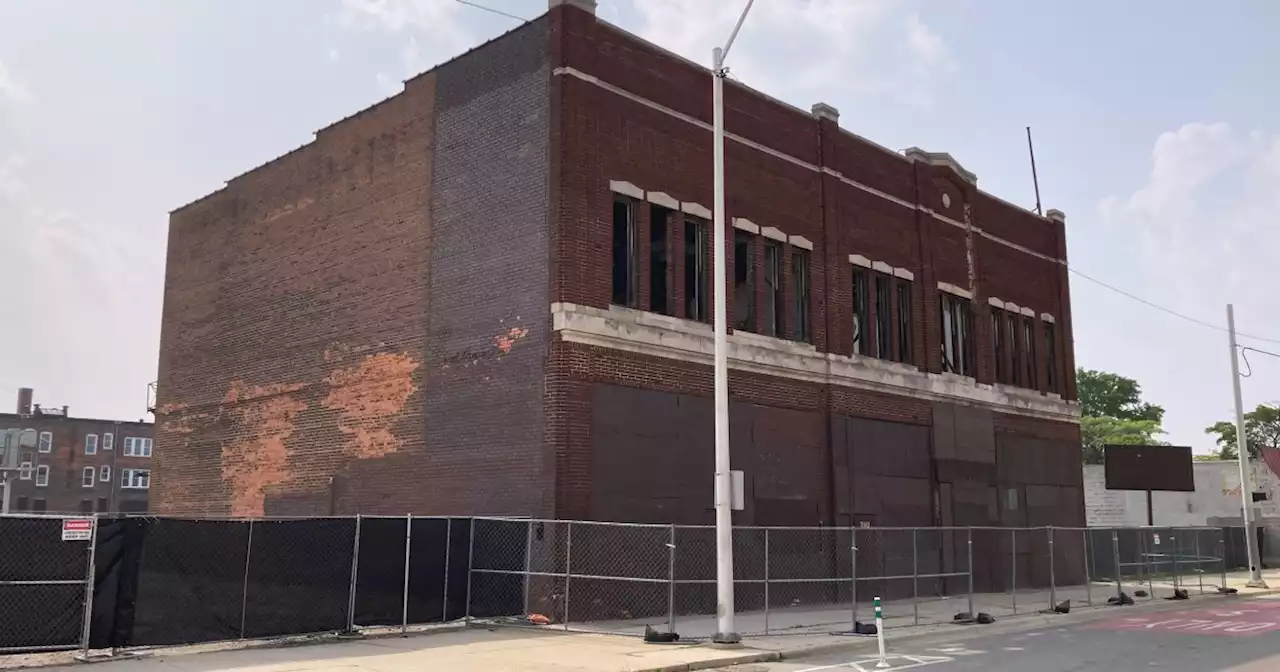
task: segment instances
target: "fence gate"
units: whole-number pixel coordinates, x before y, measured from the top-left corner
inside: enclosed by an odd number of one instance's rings
[[[0,515],[0,653],[12,653],[74,649],[80,646],[84,634],[86,602],[91,594],[90,565],[96,527],[94,519],[45,516]]]

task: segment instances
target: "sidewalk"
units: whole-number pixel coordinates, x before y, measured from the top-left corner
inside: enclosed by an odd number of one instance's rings
[[[829,636],[850,620],[851,607],[841,609],[781,610],[770,614],[771,635],[750,636],[741,649],[719,649],[703,644],[650,645],[640,640],[643,622],[593,623],[589,627],[636,628],[631,636],[588,634],[541,627],[439,628],[405,637],[379,636],[353,640],[324,639],[301,646],[277,642],[226,643],[159,650],[108,664],[105,670],[126,669],[132,672],[403,672],[444,669],[453,672],[637,672],[694,670],[799,657],[832,650],[872,646],[875,638]],[[1050,604],[1048,591],[1018,593],[1019,616],[1014,620],[1003,607],[1012,605],[1012,595],[975,594],[975,610],[994,614],[1000,624],[976,630],[949,625],[953,614],[967,609],[967,597],[918,602],[922,627],[912,627],[916,611],[909,602],[891,603],[885,626],[893,640],[944,633],[993,633],[1005,627],[1020,627],[1050,622],[1063,623],[1065,618],[1036,613]],[[1082,609],[1088,596],[1099,606],[1114,593],[1114,583],[1057,589],[1056,600],[1071,599],[1074,607],[1070,619],[1096,617],[1103,609]],[[41,654],[28,656],[0,656],[0,669],[39,665],[52,672],[83,670],[83,665],[70,662],[69,654]],[[686,637],[705,635],[703,631],[714,627],[714,618],[678,618],[676,630]],[[1213,594],[1221,575],[1205,581],[1206,597],[1199,597],[1199,577],[1182,580],[1195,599],[1224,599]],[[763,625],[763,613],[738,614],[738,627],[746,632]],[[1155,600],[1138,599],[1138,604],[1164,605],[1173,584],[1155,582]],[[1244,588],[1248,572],[1234,572],[1227,576],[1227,584],[1245,594],[1265,592]],[[1280,589],[1280,570],[1265,571],[1263,576],[1274,589]],[[870,605],[860,605],[860,619],[871,621]],[[1126,593],[1140,587],[1135,583],[1125,583]]]

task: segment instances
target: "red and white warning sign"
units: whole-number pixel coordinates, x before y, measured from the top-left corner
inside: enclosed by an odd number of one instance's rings
[[[62,541],[89,541],[92,537],[93,519],[64,519],[62,527]]]

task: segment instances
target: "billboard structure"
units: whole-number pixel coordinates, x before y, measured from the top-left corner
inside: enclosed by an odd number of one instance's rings
[[[1186,446],[1154,445],[1106,445],[1104,449],[1105,481],[1107,490],[1136,490],[1145,491],[1147,495],[1148,525],[1154,525],[1154,514],[1152,504],[1152,491],[1170,491],[1191,492],[1195,491],[1191,448]]]

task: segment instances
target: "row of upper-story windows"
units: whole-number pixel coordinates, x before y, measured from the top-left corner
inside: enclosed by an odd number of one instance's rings
[[[711,227],[707,219],[618,194],[613,200],[611,298],[613,304],[635,308],[641,307],[642,264],[647,264],[649,311],[674,316],[677,295],[683,298],[683,318],[705,322],[710,321]],[[733,230],[733,257],[732,280],[734,288],[733,329],[806,342],[812,342],[811,305],[811,250],[791,243],[786,236],[763,236],[755,225],[748,223]],[[637,222],[639,208],[648,208],[648,256],[641,260],[640,231]],[[680,278],[672,272],[677,256],[682,257]],[[761,273],[757,273],[756,252],[762,255]],[[677,218],[681,227],[669,226]],[[678,229],[680,240],[671,239]]]
[[[615,194],[613,202],[612,275],[612,304],[640,308],[642,264],[647,264],[648,310],[672,316],[676,292],[669,286],[674,255],[683,255],[682,287],[683,318],[706,322],[710,320],[709,295],[711,262],[710,225],[707,219],[623,194]],[[811,249],[788,244],[788,236],[762,235],[754,224],[741,227],[735,221],[732,242],[733,329],[812,343],[811,292]],[[852,354],[910,364],[914,363],[915,323],[913,319],[914,273],[852,254]],[[1047,313],[1038,318],[996,307],[993,300],[990,331],[996,382],[1058,393],[1056,323]],[[939,291],[938,312],[942,371],[976,379],[978,359],[973,301],[959,292]],[[638,221],[639,208],[648,208],[648,259],[641,259]],[[673,219],[682,223],[682,241],[669,240]],[[757,278],[757,250],[761,245],[762,277]]]
[[[94,455],[98,453],[100,448],[104,451],[111,451],[115,449],[114,433],[104,433],[100,436],[94,433],[84,435],[83,450],[85,455]],[[150,457],[152,452],[152,439],[145,437],[125,437],[123,453],[125,456],[142,457]],[[39,433],[38,446],[38,453],[51,453],[53,445],[53,432],[45,431]]]
[[[35,487],[47,487],[49,483],[50,465],[38,465],[33,468],[30,462],[23,462],[19,471],[19,480],[34,480]],[[121,488],[128,489],[149,489],[149,479],[150,469],[121,469]],[[85,466],[82,470],[82,488],[93,488],[98,483],[110,483],[112,470],[110,465],[103,465],[99,467]]]

